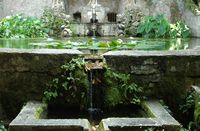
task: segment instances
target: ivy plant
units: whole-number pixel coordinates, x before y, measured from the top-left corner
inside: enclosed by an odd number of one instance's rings
[[[81,58],[77,58],[79,59],[73,59],[68,63],[65,64],[61,66],[62,71],[57,78],[53,79],[53,81],[49,84],[44,92],[44,96],[43,100],[48,103],[48,102],[56,100],[61,99],[61,101],[68,103],[73,102],[78,103],[82,109],[85,106],[87,98],[86,96],[88,91],[89,85],[88,81],[87,74],[85,71],[85,63],[83,59]]]

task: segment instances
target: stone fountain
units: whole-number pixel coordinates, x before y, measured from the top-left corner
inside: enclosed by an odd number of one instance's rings
[[[83,13],[87,15],[84,15],[83,20],[84,21],[89,24],[87,24],[88,32],[87,30],[87,35],[92,36],[94,39],[97,36],[101,36],[102,34],[100,22],[103,22],[105,17],[105,8],[100,5],[97,0],[90,0],[86,7],[83,7],[82,12],[83,10]]]

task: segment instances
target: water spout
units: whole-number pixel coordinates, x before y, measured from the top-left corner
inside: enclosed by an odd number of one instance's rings
[[[102,59],[98,60],[100,59],[98,59],[90,58],[85,60],[88,61],[88,64],[86,64],[86,69],[88,73],[88,77],[90,85],[88,97],[89,97],[89,105],[88,110],[89,116],[91,121],[97,120],[102,117],[103,111],[102,113],[101,107],[102,109],[102,104],[101,102],[103,98],[101,98],[102,94],[101,93],[102,87],[100,87],[101,80],[100,80],[102,72],[103,72],[103,64]]]

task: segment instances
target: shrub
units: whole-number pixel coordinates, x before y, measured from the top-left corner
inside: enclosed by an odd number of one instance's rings
[[[68,63],[67,63],[61,67],[62,71],[57,78],[54,79],[51,84],[49,84],[44,92],[44,102],[55,102],[64,103],[68,105],[75,104],[79,104],[81,109],[84,109],[87,105],[89,90],[90,85],[87,72],[86,73],[85,66],[86,62],[81,58],[77,58],[79,59],[73,59]],[[103,79],[102,80],[98,80],[104,89],[104,94],[100,94],[105,96],[104,100],[105,104],[105,107],[113,107],[119,105],[140,104],[144,97],[143,96],[143,88],[137,85],[130,81],[130,76],[126,74],[117,73],[113,71],[105,66],[104,69]],[[58,101],[61,100],[62,102]],[[92,81],[93,82],[96,80]]]
[[[118,73],[113,71],[109,68],[106,68],[106,70],[104,76],[104,82],[102,83],[106,89],[105,99],[105,103],[107,107],[113,107],[117,105],[139,104],[140,104],[144,97],[143,93],[144,89],[143,87],[139,86],[134,83],[130,81],[130,75],[121,73]]]
[[[163,15],[159,15],[155,16],[146,16],[144,20],[139,26],[137,32],[143,36],[143,37],[152,38],[165,38],[169,37],[174,38],[180,37],[178,38],[185,38],[190,36],[191,32],[188,26],[184,24],[184,23],[180,21],[175,23],[176,24],[170,24]]]
[[[47,37],[48,35],[47,36],[48,29],[44,27],[44,26],[43,22],[39,19],[35,17],[28,17],[21,15],[17,15],[13,16],[8,16],[4,18],[3,19],[0,23],[0,37],[3,38],[30,38],[43,37]]]
[[[43,100],[46,102],[54,101],[55,100],[61,98],[61,101],[65,102],[63,103],[79,104],[82,109],[85,106],[87,98],[86,96],[88,91],[89,85],[88,81],[87,74],[85,71],[85,63],[83,59],[79,58],[77,59],[72,59],[70,62],[65,64],[66,65],[61,66],[62,71],[60,75],[57,78],[53,79],[52,83],[48,85],[45,91],[44,92],[44,96]]]
[[[163,15],[158,15],[156,16],[146,16],[144,20],[139,26],[137,32],[141,34],[143,35],[141,36],[148,37],[157,37],[155,38],[162,37],[168,37],[168,34],[170,30],[170,26],[169,22],[165,19]]]
[[[178,38],[176,37],[181,38],[186,38],[190,36],[191,32],[188,26],[186,25],[181,21],[178,22],[174,23],[176,24],[170,24],[170,28],[171,26],[170,31],[170,37],[173,38]]]
[[[44,23],[45,23],[45,27],[49,29],[49,32],[48,32],[50,36],[52,36],[57,37],[61,35],[61,27],[64,25],[70,26],[69,25],[69,18],[67,18],[67,14],[66,16],[61,10],[56,10],[47,8],[46,10],[45,8],[45,10],[42,17],[41,18]],[[67,27],[69,28],[71,27]]]

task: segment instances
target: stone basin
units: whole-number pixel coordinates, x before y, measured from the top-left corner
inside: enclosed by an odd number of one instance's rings
[[[9,127],[9,131],[91,131],[92,129],[90,123],[87,119],[45,119],[45,118],[47,114],[47,105],[40,102],[28,102],[23,108],[16,118],[10,123]],[[143,102],[143,108],[147,113],[150,116],[146,118],[107,118],[102,120],[99,126],[99,130],[102,131],[107,131],[132,130],[142,130],[150,127],[154,127],[158,129],[162,128],[170,130],[179,130],[181,126],[180,125],[163,107],[160,103],[154,100],[149,100],[151,101],[147,101]]]

